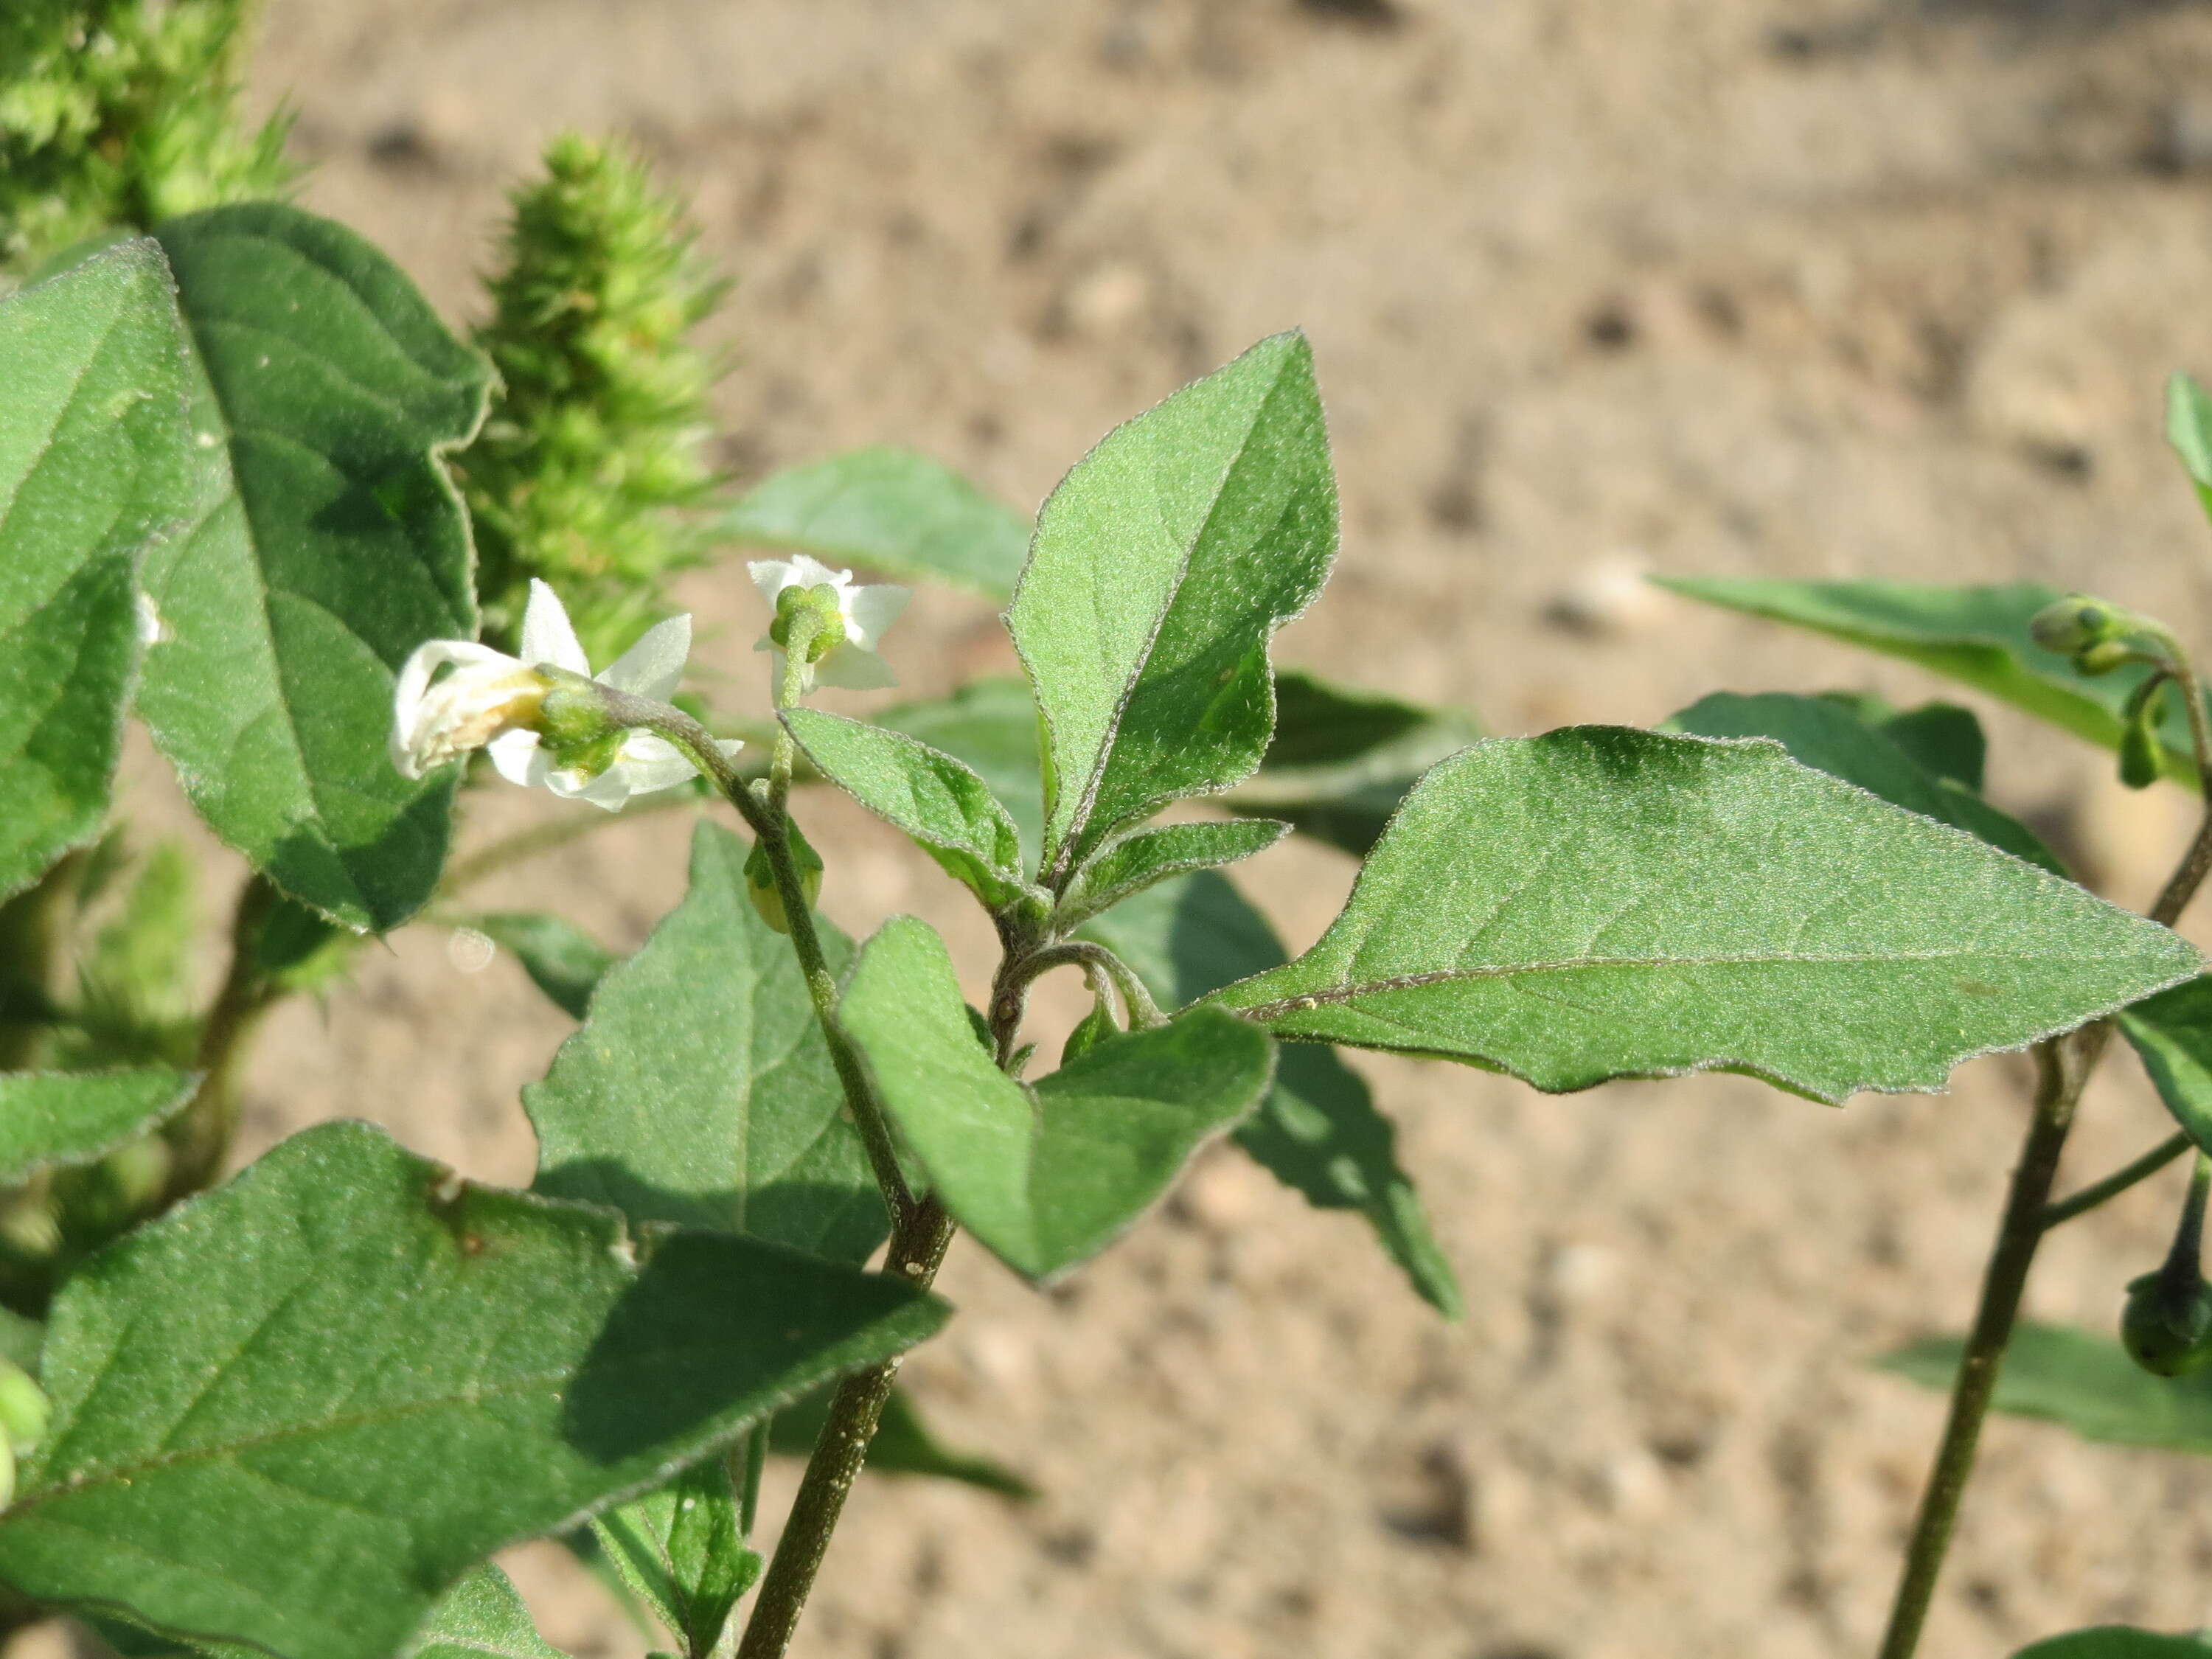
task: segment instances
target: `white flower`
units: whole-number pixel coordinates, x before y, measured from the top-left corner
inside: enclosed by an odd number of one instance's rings
[[[631,796],[674,786],[695,775],[693,765],[673,744],[641,729],[625,733],[612,763],[596,771],[558,765],[543,748],[534,724],[550,683],[534,669],[545,665],[591,678],[589,665],[559,599],[544,582],[533,579],[523,622],[519,657],[464,641],[431,641],[418,647],[401,671],[396,692],[392,751],[394,766],[409,779],[483,745],[502,776],[522,787],[544,786],[556,794],[585,799],[608,811],[619,810]],[[656,702],[665,702],[676,688],[689,650],[691,622],[687,615],[658,623],[596,678],[603,684]],[[432,684],[434,672],[450,663],[454,672]],[[733,756],[742,744],[725,741],[722,750]]]
[[[790,561],[767,560],[749,562],[748,571],[773,611],[787,588],[832,588],[847,637],[802,668],[803,685],[810,690],[817,683],[842,689],[867,690],[894,686],[896,678],[876,651],[882,635],[902,611],[911,596],[910,589],[891,585],[854,586],[851,570],[835,571],[802,552]],[[780,683],[784,654],[771,635],[763,635],[755,650],[775,652]]]

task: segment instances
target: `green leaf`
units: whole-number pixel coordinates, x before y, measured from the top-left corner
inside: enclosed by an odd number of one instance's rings
[[[2135,1048],[2160,1096],[2176,1121],[2201,1150],[2212,1153],[2212,978],[2200,975],[2128,1007],[2118,1018],[2120,1030]]]
[[[472,436],[484,411],[490,375],[482,358],[454,341],[397,266],[354,232],[280,204],[220,208],[167,222],[157,233],[176,275],[192,351],[189,394],[201,473],[189,530],[149,556],[143,576],[166,634],[148,653],[138,706],[208,824],[295,897],[356,928],[389,929],[428,897],[446,853],[455,772],[413,784],[398,775],[386,752],[396,669],[427,638],[473,639],[477,625],[468,524],[439,455]]]
[[[1984,787],[1987,749],[1986,739],[1978,719],[1969,709],[1936,701],[1873,722],[1923,770],[1936,778],[1979,794]]]
[[[1070,471],[1042,509],[1036,539],[1006,618],[1042,710],[1048,746],[1045,872],[1055,891],[1105,837],[1176,798],[1224,790],[1254,772],[1273,732],[1274,698],[1267,649],[1273,632],[1317,595],[1336,548],[1336,496],[1310,348],[1302,335],[1279,334],[1113,432]]]
[[[907,580],[940,581],[1002,601],[1012,592],[1029,543],[1029,525],[1023,517],[928,456],[896,448],[874,447],[774,473],[734,504],[715,526],[720,538],[804,551],[830,561],[842,560]]]
[[[933,1433],[903,1389],[895,1389],[886,1401],[876,1435],[868,1446],[865,1468],[878,1474],[942,1478],[1025,1501],[1039,1496],[1036,1488],[1017,1473],[988,1457],[949,1448]],[[800,1457],[810,1455],[826,1421],[832,1389],[822,1389],[775,1414],[770,1431],[769,1449],[780,1455]]]
[[[556,915],[532,911],[481,914],[461,920],[461,925],[471,927],[514,954],[534,984],[556,1006],[576,1019],[584,1019],[593,990],[619,958],[574,924]]]
[[[1429,766],[1483,737],[1480,723],[1460,710],[1425,708],[1382,694],[1337,685],[1301,671],[1283,671],[1276,676],[1278,714],[1275,735],[1258,773],[1222,803],[1235,812],[1282,817],[1299,831],[1360,857],[1371,848],[1407,792]]]
[[[2079,1329],[2028,1322],[2017,1328],[2008,1348],[1994,1399],[1995,1409],[2008,1414],[2057,1422],[2091,1441],[2212,1455],[2212,1370],[2179,1379],[2160,1378],[2139,1368],[2116,1340]],[[1963,1339],[1942,1336],[1916,1342],[1882,1358],[1878,1365],[1933,1390],[1948,1391],[1964,1349]]]
[[[424,1645],[414,1651],[413,1659],[568,1659],[539,1636],[526,1606],[500,1569],[487,1564],[465,1574],[440,1603],[421,1634]],[[112,1616],[80,1613],[120,1659],[176,1659],[184,1655],[211,1656],[211,1659],[254,1659],[266,1650],[203,1638],[186,1644]]]
[[[16,1185],[40,1170],[86,1164],[153,1130],[189,1101],[197,1079],[192,1074],[162,1067],[76,1073],[0,1073],[0,1185]]]
[[[1864,723],[1831,699],[1775,693],[1745,696],[1717,692],[1672,716],[1659,728],[1717,738],[1767,737],[1781,742],[1793,758],[1911,811],[1955,826],[2008,853],[2062,876],[2066,873],[2057,859],[2025,825],[1982,800],[1978,794],[1928,774],[1881,727]]]
[[[2178,370],[2168,379],[2166,439],[2182,462],[2193,483],[2200,503],[2208,514],[2212,515],[2212,398],[2189,374]]]
[[[151,242],[137,240],[94,257],[63,275],[0,301],[0,899],[26,886],[64,852],[93,838],[105,815],[140,646],[132,591],[145,550],[180,526],[190,506],[185,445],[181,337],[161,256]]]
[[[1448,1057],[1511,1072],[1548,1092],[1584,1088],[1612,1078],[1736,1069],[1831,1103],[1859,1090],[1934,1090],[1959,1060],[2072,1028],[2197,971],[2199,953],[2173,933],[1949,828],[1907,813],[1790,759],[1778,743],[1729,743],[1592,726],[1480,745],[1439,765],[1415,788],[1369,860],[1343,913],[1304,957],[1228,988],[1220,1000],[1279,1035]]]
[[[1249,819],[1239,822],[1196,822],[1175,823],[1139,830],[1108,846],[1079,872],[1058,911],[1063,926],[1094,916],[1172,876],[1241,860],[1272,847],[1289,830],[1288,824],[1272,819]]]
[[[2064,595],[2039,583],[1953,587],[1891,582],[1810,581],[1755,578],[1652,578],[1661,586],[1711,605],[1797,626],[1913,663],[1990,694],[2080,737],[2117,751],[2127,701],[2151,669],[2130,665],[2099,677],[2082,674],[2069,658],[2045,650],[2033,641],[2027,624],[2038,611]],[[2177,702],[2166,710],[2161,731],[2167,776],[2193,785],[2195,775],[2185,714]]]
[[[619,1576],[688,1652],[704,1656],[713,1650],[736,1603],[759,1576],[763,1563],[741,1536],[736,1497],[722,1461],[712,1458],[694,1466],[662,1487],[595,1518],[592,1526]]]
[[[1112,1038],[1031,1088],[999,1071],[975,1035],[945,944],[925,923],[902,916],[888,922],[863,951],[840,1006],[846,1024],[866,1055],[892,1118],[952,1215],[1012,1267],[1036,1279],[1058,1274],[1108,1246],[1163,1194],[1200,1143],[1240,1118],[1265,1089],[1272,1066],[1271,1048],[1253,1028],[1205,1011],[1163,1028]]]
[[[415,1653],[415,1659],[568,1659],[562,1651],[545,1641],[538,1631],[526,1605],[502,1571],[488,1563],[467,1573],[444,1598],[423,1632],[424,1644]]]
[[[784,721],[809,758],[825,775],[867,808],[916,842],[949,874],[963,883],[994,913],[1015,905],[1026,891],[1019,829],[981,776],[960,760],[900,732],[801,708],[786,710]]]
[[[1462,1317],[1465,1304],[1456,1277],[1436,1241],[1413,1184],[1396,1160],[1395,1127],[1376,1106],[1366,1082],[1325,1045],[1301,1043],[1280,1048],[1273,1087],[1257,1112],[1237,1127],[1232,1137],[1238,1147],[1317,1208],[1357,1209],[1421,1297],[1449,1318]],[[1227,879],[1214,872],[1201,872],[1149,890],[1085,925],[1081,933],[1109,946],[1136,971],[1165,1006],[1184,1006],[1231,982],[1283,963],[1287,955],[1269,925]]]
[[[981,778],[1015,823],[1022,843],[1024,868],[1035,867],[1040,855],[1042,821],[1037,711],[1025,683],[1014,679],[988,678],[970,683],[946,698],[902,704],[877,714],[876,723],[917,739],[964,763]]]
[[[2203,1659],[2212,1649],[2212,1632],[2196,1635],[2164,1635],[2123,1626],[2100,1626],[2045,1639],[2018,1651],[2014,1659]]]
[[[682,1231],[635,1245],[609,1212],[469,1185],[363,1124],[328,1124],[293,1137],[231,1182],[109,1246],[56,1299],[42,1371],[56,1415],[0,1525],[0,1577],[42,1601],[121,1607],[157,1630],[255,1644],[289,1659],[389,1659],[425,1620],[442,1590],[495,1550],[655,1486],[782,1403],[841,1372],[881,1360],[934,1332],[944,1305],[895,1282],[744,1238]]]
[[[589,1019],[562,1046],[544,1080],[525,1088],[522,1101],[540,1139],[536,1192],[612,1206],[637,1223],[665,1223],[744,1233],[838,1261],[861,1261],[886,1234],[886,1216],[857,1133],[844,1117],[844,1100],[791,945],[762,921],[744,893],[745,844],[729,831],[703,821],[693,832],[690,891],[636,954],[611,969],[592,999]],[[820,925],[832,970],[842,973],[851,947],[825,923]]]

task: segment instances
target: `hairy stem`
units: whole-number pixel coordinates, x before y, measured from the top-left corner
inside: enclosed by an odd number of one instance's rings
[[[896,1358],[848,1376],[836,1391],[738,1651],[738,1659],[780,1659],[786,1653],[855,1478],[860,1471],[900,1364]],[[933,1198],[918,1204],[911,1219],[895,1234],[884,1271],[923,1289],[931,1285],[953,1235],[953,1223]]]
[[[2045,1208],[2040,1225],[2046,1231],[2105,1204],[2165,1168],[2192,1146],[2193,1141],[2185,1132],[2176,1132],[2173,1135],[2109,1176]]]
[[[787,926],[836,1073],[895,1227],[903,1226],[917,1207],[897,1164],[887,1117],[857,1049],[836,1017],[837,990],[791,849],[784,820],[755,796],[743,775],[702,724],[673,708],[593,684],[611,719],[624,726],[648,730],[677,745],[734,807],[768,853]]]

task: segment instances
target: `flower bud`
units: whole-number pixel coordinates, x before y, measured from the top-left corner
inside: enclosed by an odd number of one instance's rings
[[[2110,672],[2134,659],[2136,654],[2124,641],[2114,639],[2090,646],[2078,653],[2075,659],[2075,666],[2084,674],[2094,676]]]
[[[2162,748],[2157,731],[2166,679],[2160,673],[2148,679],[2130,701],[2125,711],[2119,749],[2119,777],[2130,789],[2146,789],[2159,781],[2163,770]]]
[[[756,842],[744,866],[748,894],[757,912],[773,931],[788,935],[791,924],[765,842]],[[798,873],[802,893],[810,908],[817,902],[822,884],[824,865],[794,823],[787,820],[785,829],[790,856]]]
[[[2171,1378],[2190,1375],[2212,1363],[2212,1288],[2199,1275],[2185,1295],[2177,1296],[2163,1272],[2153,1272],[2130,1281],[2120,1331],[2124,1346],[2136,1365],[2154,1375]]]
[[[2029,631],[2038,644],[2052,652],[2071,655],[2117,638],[2124,630],[2125,615],[2109,604],[2080,594],[2071,594],[2045,607],[2030,620]]]
[[[1108,1038],[1119,1034],[1120,1029],[1105,999],[1101,997],[1095,1000],[1093,1007],[1070,1033],[1061,1053],[1060,1066],[1065,1066]]]
[[[51,1402],[35,1380],[18,1364],[0,1358],[0,1441],[17,1455],[30,1452],[45,1436],[51,1419]]]

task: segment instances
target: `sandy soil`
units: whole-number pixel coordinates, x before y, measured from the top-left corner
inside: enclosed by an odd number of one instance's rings
[[[919,444],[1028,506],[1103,428],[1273,329],[1303,324],[1316,342],[1345,500],[1346,550],[1329,598],[1283,640],[1284,659],[1473,708],[1505,733],[1590,719],[1650,722],[1707,690],[1866,686],[1917,698],[1921,676],[1638,594],[1634,568],[2083,583],[2208,632],[2207,532],[2157,431],[2164,373],[2212,357],[2212,8],[2110,0],[273,0],[258,86],[296,102],[310,204],[380,239],[453,316],[467,315],[501,189],[560,125],[633,133],[694,197],[708,246],[742,279],[720,326],[738,362],[723,392],[729,465],[745,473],[869,441]],[[1316,1215],[1231,1158],[1209,1160],[1162,1218],[1048,1298],[963,1248],[943,1281],[963,1315],[910,1373],[943,1430],[1030,1471],[1048,1495],[1027,1508],[956,1489],[878,1480],[858,1494],[799,1648],[814,1659],[1664,1659],[1857,1656],[1871,1650],[1939,1406],[1865,1363],[1901,1339],[1962,1324],[2021,1116],[2021,1061],[1969,1066],[1952,1094],[1819,1108],[1737,1079],[1698,1079],[1556,1100],[1466,1070],[1369,1059],[1473,1304],[1447,1328],[1406,1292],[1352,1218]],[[2212,1465],[1996,1425],[1925,1651],[1995,1659],[2034,1636],[2103,1620],[2212,1623]],[[418,929],[329,1003],[281,1018],[252,1078],[254,1146],[323,1115],[366,1115],[475,1175],[520,1180],[532,1155],[516,1098],[567,1030],[507,962],[471,975]],[[2108,892],[2142,903],[2185,830],[2179,801],[2123,797],[2099,758],[1998,713],[1994,793],[2061,836]],[[684,826],[670,815],[623,828],[487,896],[560,908],[629,944],[678,895]],[[2170,1224],[2172,1179],[2058,1236],[2032,1291],[2037,1316],[2104,1325]],[[827,908],[854,929],[911,908],[951,929],[974,971],[986,941],[932,868],[856,813],[821,803],[809,823],[840,850]],[[923,691],[1012,660],[984,607],[935,597],[902,640],[902,673]],[[513,1558],[552,1638],[592,1656],[643,1651],[600,1595],[543,1547]],[[1326,923],[1351,872],[1334,854],[1288,848],[1251,866],[1251,887],[1300,944]],[[2125,1061],[2094,1088],[2070,1170],[2094,1175],[2160,1133],[2159,1112]],[[690,585],[732,706],[752,696],[747,592],[726,570]],[[553,808],[495,800],[477,832]]]

